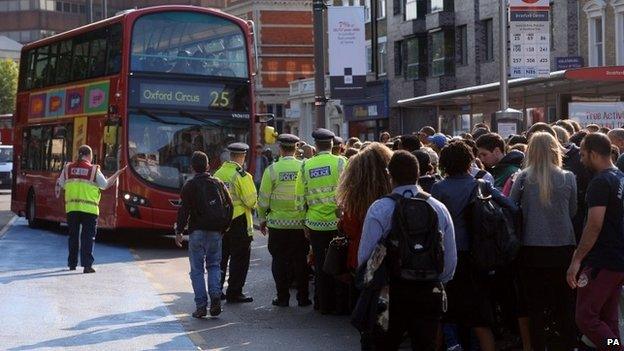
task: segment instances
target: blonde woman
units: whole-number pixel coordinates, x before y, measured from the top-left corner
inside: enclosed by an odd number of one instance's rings
[[[537,351],[553,349],[554,345],[547,345],[544,328],[554,324],[545,319],[545,315],[551,316],[558,328],[558,336],[555,345],[565,345],[563,349],[570,350],[574,349],[575,330],[574,321],[574,292],[568,288],[565,280],[568,263],[571,259],[576,244],[572,220],[577,210],[577,186],[574,174],[562,169],[562,148],[554,136],[546,132],[536,132],[530,138],[525,160],[525,168],[518,176],[513,185],[510,197],[522,207],[523,219],[523,234],[522,239],[523,247],[520,254],[520,274],[531,323],[531,335],[533,350]],[[543,313],[547,309],[551,310],[549,314]]]

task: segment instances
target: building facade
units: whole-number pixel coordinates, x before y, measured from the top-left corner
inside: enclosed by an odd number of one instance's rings
[[[605,66],[624,65],[624,0],[579,0],[580,12],[579,21],[580,53],[584,60],[588,66]]]
[[[313,45],[312,0],[230,0],[224,10],[229,13],[245,19],[252,20],[255,24],[258,66],[259,70],[255,78],[257,112],[262,113],[272,113],[276,116],[275,127],[278,132],[290,132],[289,127],[292,123],[285,123],[287,105],[290,93],[290,81],[314,77]]]
[[[97,0],[64,0],[60,1],[50,0],[2,0],[0,4],[0,14],[6,14],[0,24],[0,36],[4,36],[24,44],[34,41],[87,24],[90,18],[94,21],[113,16],[117,12],[128,9],[170,4],[193,5],[207,7],[222,8],[228,0]]]
[[[476,116],[464,114],[461,109],[447,111],[440,107],[406,108],[399,107],[398,100],[421,96],[499,81],[499,0],[393,0],[388,2],[388,62],[389,72],[390,128],[395,133],[407,133],[416,131],[423,126],[430,125],[450,134],[469,129],[476,123],[490,118],[488,113]],[[576,0],[557,0],[550,3],[551,24],[550,29],[551,71],[557,70],[557,58],[577,57],[579,53],[579,6]],[[491,113],[499,108],[493,103]]]

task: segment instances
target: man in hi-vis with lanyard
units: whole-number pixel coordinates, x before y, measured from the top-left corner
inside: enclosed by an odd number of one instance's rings
[[[94,259],[92,254],[97,227],[97,218],[99,214],[99,203],[101,196],[101,190],[105,190],[115,184],[120,174],[124,171],[126,167],[119,170],[112,176],[107,179],[102,173],[99,166],[91,164],[93,156],[92,149],[87,145],[81,145],[78,150],[78,157],[77,161],[67,164],[61,173],[57,182],[57,187],[65,189],[65,205],[69,236],[68,244],[69,248],[68,264],[69,270],[75,270],[78,262],[78,254],[80,246],[80,263],[84,268],[83,273],[94,273],[93,265]],[[56,194],[61,196],[60,191]]]

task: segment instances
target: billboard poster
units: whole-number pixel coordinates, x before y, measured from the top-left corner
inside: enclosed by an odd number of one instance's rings
[[[578,122],[584,127],[590,124],[595,124],[602,127],[607,127],[612,129],[624,127],[624,102],[574,102],[568,104],[569,110],[569,118]]]
[[[34,93],[30,95],[29,119],[32,120],[48,118],[61,118],[79,115],[85,115],[87,116],[107,113],[108,108],[110,81],[100,81],[91,83],[52,89],[41,92]]]
[[[365,32],[365,14],[364,7],[354,6],[333,6],[328,9],[329,64],[331,95],[331,99],[357,98],[362,96],[366,83],[367,66]]]
[[[515,78],[546,77],[550,75],[550,9],[548,0],[511,0],[510,5],[510,30],[509,34],[510,46],[510,77]]]

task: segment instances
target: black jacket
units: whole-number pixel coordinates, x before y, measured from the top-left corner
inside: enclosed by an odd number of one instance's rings
[[[587,188],[593,176],[590,170],[581,163],[580,148],[572,143],[565,146],[566,150],[563,160],[563,169],[571,172],[576,175],[577,187],[577,198],[578,208],[577,213],[572,220],[577,241],[580,239],[584,224],[587,209],[586,200],[586,194]]]
[[[225,216],[231,220],[233,208],[233,205],[231,197],[224,183],[220,180],[212,176],[208,173],[194,175],[195,177],[187,181],[184,185],[181,191],[181,206],[178,211],[176,226],[176,234],[188,230],[189,234],[196,230],[212,230],[212,228],[206,228],[198,217],[196,209],[201,208],[209,208],[211,204],[205,203],[213,200],[209,194],[217,194],[221,199],[221,203],[226,204],[225,210],[231,212]],[[224,229],[230,226],[228,223]],[[214,188],[217,187],[216,192]]]

